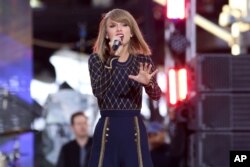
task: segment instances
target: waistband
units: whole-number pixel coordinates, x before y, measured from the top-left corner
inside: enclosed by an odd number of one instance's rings
[[[140,110],[102,110],[100,111],[101,117],[130,117],[139,116],[141,115]]]

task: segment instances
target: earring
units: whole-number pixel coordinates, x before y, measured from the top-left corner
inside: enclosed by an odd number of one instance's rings
[[[110,38],[106,35],[106,37],[104,38],[108,39]]]

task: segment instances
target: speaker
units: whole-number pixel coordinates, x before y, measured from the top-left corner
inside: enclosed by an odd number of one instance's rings
[[[250,91],[250,55],[246,55],[234,56],[227,54],[201,54],[194,58],[189,64],[194,74],[194,81],[192,86],[194,91],[203,92],[231,92],[244,91],[242,92]]]
[[[190,141],[189,147],[189,151],[188,166],[193,167],[229,167],[230,165],[230,150],[235,151],[245,151],[250,150],[250,133],[232,132],[199,132],[191,135],[189,139]]]
[[[233,93],[202,93],[197,96],[197,99],[194,104],[194,108],[188,112],[188,128],[192,130],[220,131],[239,130],[250,131],[250,94],[245,94],[241,93],[237,94]]]

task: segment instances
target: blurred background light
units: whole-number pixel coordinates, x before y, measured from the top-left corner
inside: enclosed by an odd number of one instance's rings
[[[166,10],[167,14],[167,18],[170,19],[182,19],[186,18],[186,15],[185,0],[167,0],[167,12]]]
[[[40,8],[44,7],[43,3],[39,0],[30,0],[30,6],[33,8]]]

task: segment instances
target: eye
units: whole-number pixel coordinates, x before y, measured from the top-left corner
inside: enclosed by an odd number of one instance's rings
[[[114,26],[116,25],[112,24],[108,26],[111,28],[116,27]]]
[[[127,23],[123,23],[123,26],[126,27],[129,25]]]

